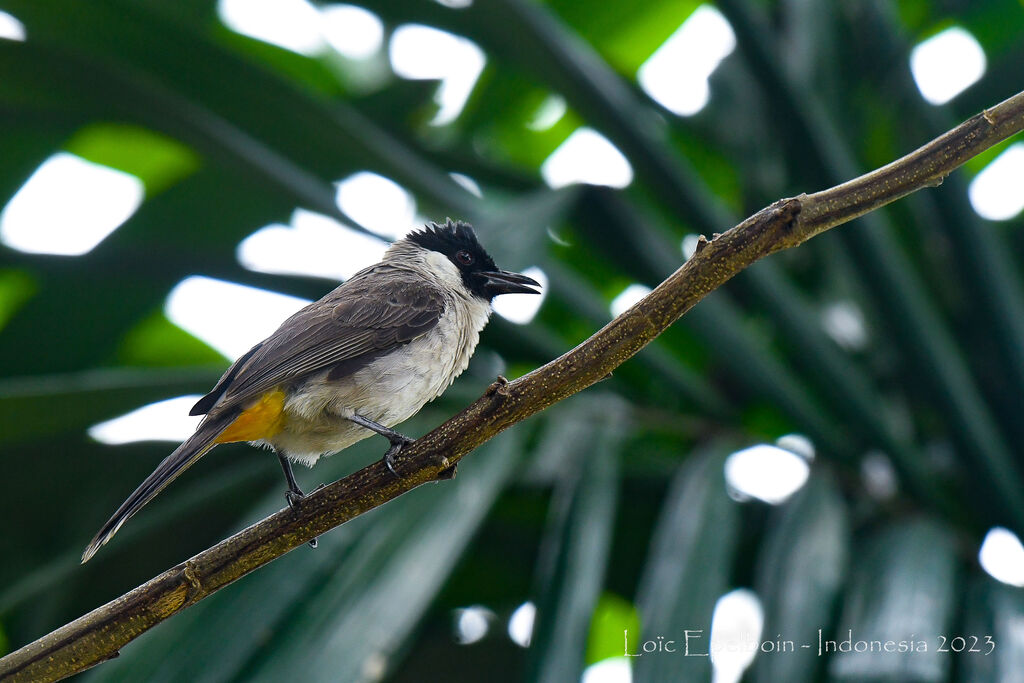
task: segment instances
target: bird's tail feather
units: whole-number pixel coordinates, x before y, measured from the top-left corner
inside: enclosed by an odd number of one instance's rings
[[[151,500],[184,471],[215,446],[217,436],[227,428],[238,415],[231,413],[207,418],[192,435],[160,463],[156,469],[122,504],[108,521],[102,527],[83,552],[81,563],[85,563],[106,543],[113,537],[124,523]]]

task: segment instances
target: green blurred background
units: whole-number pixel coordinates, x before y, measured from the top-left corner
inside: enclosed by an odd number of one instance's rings
[[[0,0],[0,410],[0,653],[19,647],[283,506],[283,482],[275,459],[244,445],[221,447],[171,486],[83,568],[78,554],[100,524],[170,449],[183,426],[168,414],[121,446],[91,427],[151,403],[206,391],[236,354],[271,330],[297,302],[199,280],[195,275],[313,300],[374,258],[384,244],[420,220],[470,219],[502,267],[543,271],[547,291],[537,315],[516,303],[494,318],[466,376],[401,429],[420,436],[477,396],[498,373],[518,376],[579,343],[683,262],[697,235],[719,232],[777,198],[819,190],[891,161],[1024,85],[1024,4],[1016,0],[758,1],[388,0],[342,5],[290,0]],[[265,567],[148,633],[81,680],[146,681],[703,681],[1024,681],[1024,552],[1016,535],[1024,529],[1024,292],[1020,276],[1024,143],[1009,140],[972,161],[942,184],[758,264],[706,299],[612,378],[493,439],[463,463],[455,482],[422,487]],[[371,439],[298,475],[305,488],[337,478],[381,456],[384,441]],[[818,654],[818,640],[904,643],[918,651]],[[623,658],[672,639],[681,650],[688,630],[693,658],[665,651]]]

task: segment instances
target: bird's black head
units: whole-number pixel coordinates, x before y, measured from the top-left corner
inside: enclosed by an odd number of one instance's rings
[[[535,280],[523,275],[500,270],[478,240],[471,225],[465,222],[446,219],[445,224],[430,223],[422,230],[412,232],[406,238],[423,248],[444,254],[460,272],[463,283],[473,294],[489,301],[499,294],[512,293],[539,293],[530,286],[540,286]]]

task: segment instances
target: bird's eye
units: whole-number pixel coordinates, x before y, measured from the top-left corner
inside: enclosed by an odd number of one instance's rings
[[[462,265],[467,266],[474,264],[474,259],[473,255],[469,252],[465,250],[459,250],[455,255],[456,260]]]

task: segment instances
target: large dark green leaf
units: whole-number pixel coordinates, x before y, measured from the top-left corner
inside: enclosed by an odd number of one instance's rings
[[[946,528],[929,520],[900,521],[878,532],[855,551],[857,559],[838,625],[831,635],[826,630],[821,644],[822,652],[831,652],[829,668],[833,681],[945,681],[952,665],[949,654],[940,651],[942,639],[950,637],[959,594],[959,570],[952,538]]]
[[[631,653],[642,655],[635,660],[634,675],[641,681],[703,680],[710,678],[710,657],[700,656],[709,652],[712,613],[717,600],[727,589],[731,581],[731,567],[737,547],[739,530],[739,508],[726,494],[723,472],[724,453],[717,449],[711,452],[694,454],[678,471],[671,484],[655,527],[646,565],[637,593],[637,602],[640,612],[642,633],[634,635]],[[676,641],[676,651],[670,654],[657,652],[643,655],[642,643],[646,641],[658,642],[659,638]],[[685,656],[688,651],[696,656]]]
[[[846,578],[850,554],[850,520],[845,504],[830,477],[817,473],[796,496],[772,515],[758,561],[755,588],[761,598],[765,615],[762,640],[789,640],[802,647],[758,656],[754,661],[753,677],[755,681],[812,681],[821,670],[823,661],[816,648],[802,648],[806,643],[816,647],[820,629],[829,633],[839,592]]]
[[[988,577],[976,576],[971,578],[969,588],[965,595],[966,613],[962,631],[950,634],[945,644],[951,653],[959,653],[958,664],[965,680],[1005,683],[1015,680],[1024,669],[1024,635],[1021,628],[1021,615],[1024,611],[1024,592],[1021,588],[1000,583]]]
[[[866,289],[871,292],[874,305],[903,344],[908,361],[912,362],[960,434],[969,435],[963,443],[975,458],[980,475],[986,477],[988,486],[998,493],[1001,510],[993,513],[999,518],[1006,516],[1024,528],[1024,505],[1017,493],[1024,480],[958,349],[905,253],[890,238],[895,229],[884,210],[866,215],[850,228],[836,234],[851,252],[863,274]],[[734,0],[722,0],[721,7],[735,27],[748,68],[758,77],[770,102],[770,110],[788,130],[785,139],[795,166],[807,181],[831,186],[857,175],[863,170],[840,134],[835,118],[824,108],[824,103],[812,92],[787,79],[764,40],[757,11]],[[972,501],[980,507],[992,504],[990,498]]]
[[[586,407],[552,425],[565,452],[560,455],[564,468],[562,481],[555,493],[549,527],[541,551],[538,582],[540,594],[528,668],[528,680],[549,683],[577,679],[581,674],[590,621],[600,594],[611,541],[617,497],[617,450],[622,438],[621,404],[610,396],[587,401]]]
[[[172,371],[115,369],[90,371],[65,375],[12,379],[0,382],[0,443],[14,443],[71,431],[81,431],[95,424],[151,402],[205,389],[220,376],[221,367],[183,372],[181,368]]]

